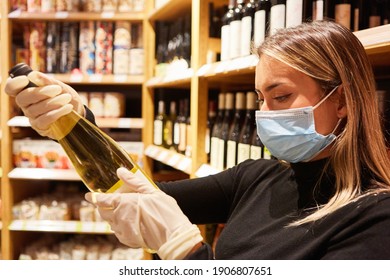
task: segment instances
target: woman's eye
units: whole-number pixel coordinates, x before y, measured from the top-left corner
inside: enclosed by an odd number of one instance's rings
[[[292,94],[287,94],[285,95],[279,96],[272,98],[275,100],[279,102],[283,102],[287,100],[290,96]]]

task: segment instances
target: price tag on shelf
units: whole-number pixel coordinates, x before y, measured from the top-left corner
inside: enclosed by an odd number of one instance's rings
[[[118,83],[122,83],[127,82],[128,76],[124,74],[115,74],[114,77],[114,81]]]
[[[114,17],[115,15],[115,13],[113,12],[106,11],[101,13],[101,17],[104,19],[110,19]]]
[[[73,83],[78,83],[82,82],[83,78],[83,75],[81,74],[71,74],[69,80],[70,78],[70,82]]]
[[[98,83],[102,82],[103,78],[103,75],[101,74],[91,74],[89,77],[89,81],[92,83]]]
[[[8,17],[11,18],[16,18],[20,17],[22,13],[21,9],[17,9],[13,11],[8,14]]]
[[[167,161],[169,158],[169,151],[167,150],[161,150],[157,156],[156,159],[162,162],[167,162]]]
[[[54,17],[57,19],[63,19],[68,18],[69,14],[69,12],[63,11],[59,11],[55,13]]]
[[[184,157],[183,157],[177,166],[178,169],[187,173],[191,172],[190,171],[192,162],[190,158]]]
[[[215,75],[217,73],[221,73],[225,72],[227,68],[229,65],[230,61],[220,61],[222,62],[218,62],[217,66],[215,67],[214,71]]]
[[[176,166],[180,160],[182,156],[180,156],[180,155],[176,153],[172,153],[171,157],[168,159],[167,164],[173,167],[177,167]]]

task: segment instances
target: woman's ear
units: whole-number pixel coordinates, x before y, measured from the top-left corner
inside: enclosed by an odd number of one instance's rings
[[[338,98],[337,103],[338,101],[337,116],[340,119],[347,117],[348,112],[347,111],[346,101],[344,92],[344,88],[343,85],[341,85],[337,88],[336,93],[336,94]]]

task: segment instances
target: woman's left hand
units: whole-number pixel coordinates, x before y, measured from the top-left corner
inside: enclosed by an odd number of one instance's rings
[[[198,243],[202,241],[202,237],[197,226],[191,223],[188,218],[184,215],[177,203],[172,197],[157,189],[151,184],[147,184],[125,168],[120,168],[116,171],[118,176],[124,183],[126,188],[132,191],[129,193],[87,193],[85,196],[86,200],[95,205],[103,219],[108,222],[120,242],[130,247],[137,248],[143,247],[155,250],[162,259],[183,259]]]

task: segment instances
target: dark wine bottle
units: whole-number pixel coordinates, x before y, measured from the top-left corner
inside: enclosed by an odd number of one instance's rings
[[[259,46],[264,40],[267,35],[268,35],[269,27],[269,22],[271,3],[269,0],[259,0],[257,4],[255,13],[254,18],[254,32],[253,39],[255,47]]]
[[[221,22],[222,20],[221,35],[221,61],[229,60],[230,58],[230,23],[232,19],[234,7],[234,0],[229,0],[229,4],[226,12],[223,16]]]
[[[227,144],[227,151],[226,168],[230,168],[237,164],[237,148],[241,130],[245,119],[245,92],[237,92],[235,96],[235,105],[234,118],[231,126],[229,130],[229,134]]]
[[[217,168],[218,159],[219,151],[219,137],[225,112],[225,93],[219,93],[218,98],[218,106],[217,117],[211,133],[210,160],[210,165],[215,168]]]
[[[243,9],[243,14],[241,22],[241,46],[240,48],[241,56],[246,56],[251,54],[251,47],[253,38],[254,30],[254,15],[256,8],[257,4],[256,4],[255,0],[249,0]]]

